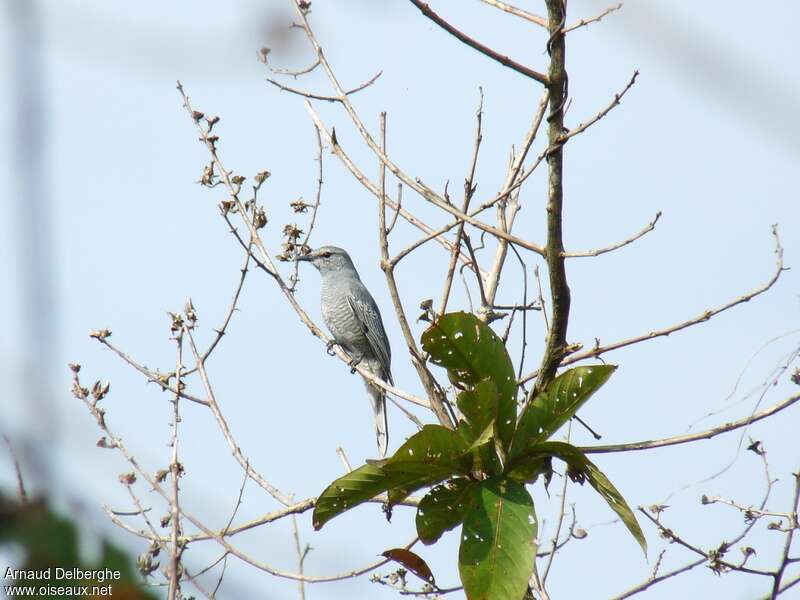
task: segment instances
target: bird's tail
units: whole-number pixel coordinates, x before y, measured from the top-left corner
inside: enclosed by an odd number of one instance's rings
[[[377,444],[381,458],[385,457],[388,449],[388,422],[386,408],[386,398],[384,390],[376,387],[365,381],[367,389],[369,393],[374,412]]]

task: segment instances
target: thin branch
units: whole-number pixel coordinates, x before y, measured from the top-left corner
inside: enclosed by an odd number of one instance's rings
[[[543,93],[529,130],[523,143],[521,151],[511,162],[508,174],[501,191],[500,198],[496,204],[497,222],[500,229],[508,233],[512,230],[516,216],[521,208],[519,201],[519,188],[513,188],[519,178],[529,151],[536,137],[544,117],[548,102],[549,92],[546,88]],[[501,273],[504,266],[509,244],[506,240],[499,239],[494,262],[486,278],[486,295],[488,304],[494,304],[499,286]]]
[[[386,230],[388,235],[392,232],[395,226],[402,207],[402,199],[403,187],[402,182],[398,182],[397,197],[396,207],[391,222],[388,226]]]
[[[232,181],[230,172],[225,169],[218,155],[216,147],[217,138],[208,132],[195,117],[195,112],[180,82],[176,86],[181,96],[187,112],[195,123],[202,141],[207,148],[225,186],[229,192],[233,203],[246,226],[250,235],[250,239],[260,254],[260,258],[256,262],[274,279],[285,298],[303,323],[315,337],[327,344],[331,340],[311,319],[299,303],[294,294],[280,275],[269,253],[266,249],[253,222],[249,217],[244,204],[239,197],[239,186]],[[377,387],[381,388],[399,397],[425,407],[430,407],[430,402],[392,386],[370,372],[363,365],[356,365],[355,368],[362,377]],[[350,366],[351,358],[340,347],[335,347],[333,351],[340,360]],[[244,248],[248,247],[233,227],[232,232]],[[245,463],[240,454],[240,465]]]
[[[462,219],[474,226],[496,236],[515,243],[519,246],[544,256],[544,248],[501,231],[489,225],[462,213],[418,178],[413,180],[382,152],[379,145],[370,134],[345,93],[326,57],[308,21],[306,12],[300,5],[298,0],[295,0],[296,13],[309,41],[320,60],[328,78],[340,99],[342,105],[364,141],[374,153],[396,177],[419,194],[426,200],[457,218]],[[370,182],[341,151],[335,137],[326,133],[326,137],[333,147],[334,152],[345,164],[362,184],[370,190],[380,200],[380,192],[375,185]],[[314,111],[307,99],[305,105],[315,122],[321,130],[326,131],[319,117]]]
[[[710,429],[701,432],[655,440],[649,440],[623,444],[581,447],[581,451],[585,453],[612,453],[645,450],[683,444],[711,438],[749,425],[764,419],[783,410],[796,403],[800,398],[800,392],[760,412],[738,420]]]
[[[479,106],[476,112],[476,130],[472,156],[468,173],[464,185],[464,194],[462,206],[462,212],[467,213],[469,205],[475,190],[474,178],[482,137],[482,122],[484,95],[481,87]],[[464,221],[459,219],[454,245],[451,253],[440,304],[439,315],[444,314],[446,310],[461,246],[464,229]],[[481,276],[478,265],[473,263],[474,270],[480,279]]]
[[[541,586],[544,588],[557,551],[558,543],[565,513],[566,499],[567,489],[569,478],[566,473],[563,476],[563,482],[561,492],[561,496],[556,526],[551,542],[551,549],[544,571],[541,576]],[[571,422],[567,430],[566,441],[569,442],[571,431]]]
[[[302,576],[304,576],[304,563],[308,550],[307,546],[305,553],[301,547],[300,538],[296,515],[292,515],[291,517],[295,550],[297,556],[298,568],[298,573]],[[301,578],[298,582],[298,591],[300,600],[305,600],[305,583]]]
[[[287,86],[267,77],[266,81],[283,91],[286,91],[305,98],[333,102],[342,102],[341,97],[321,95]],[[344,92],[347,95],[351,95],[363,90],[375,83],[382,74],[382,70],[370,79],[358,86],[348,91]]]
[[[649,340],[670,335],[675,332],[682,330],[709,320],[713,317],[736,306],[747,302],[769,290],[778,280],[781,274],[785,270],[783,262],[783,249],[778,234],[777,225],[772,225],[772,232],[775,242],[776,266],[774,273],[766,283],[750,292],[716,308],[707,310],[696,317],[680,323],[642,335],[605,345],[596,344],[592,349],[571,355],[560,362],[562,367],[579,361],[597,357],[608,352]],[[539,373],[535,371],[528,374],[520,380],[520,384],[526,382],[536,377]]]
[[[486,307],[488,306],[482,277],[480,275],[480,268],[472,245],[469,236],[464,235],[463,237],[464,245],[466,246],[470,256],[473,267],[473,271],[475,272],[481,301],[479,311],[485,311]]]
[[[774,575],[774,580],[771,595],[771,600],[775,600],[781,592],[781,583],[786,568],[790,561],[789,556],[795,531],[800,527],[798,523],[798,508],[800,505],[800,469],[793,474],[795,485],[791,511],[788,519],[789,523],[780,564]]]
[[[663,537],[671,542],[674,542],[709,561],[712,568],[736,571],[753,575],[772,576],[771,572],[751,568],[729,562],[722,559],[724,550],[706,551],[687,541],[673,531],[662,524],[659,519],[652,516],[648,511],[641,507],[639,507],[638,511],[642,514],[656,526]],[[720,547],[726,550],[732,545],[728,542],[723,542]]]
[[[506,3],[499,0],[480,0],[483,2],[498,9],[536,24],[543,28],[547,29],[547,20],[543,17],[534,14]]]
[[[509,58],[508,56],[502,55],[494,50],[462,32],[446,21],[435,12],[425,3],[418,0],[410,0],[410,2],[420,10],[422,14],[435,23],[441,28],[458,39],[458,40],[504,66],[509,68],[544,85],[548,85],[548,77],[521,64]]]
[[[200,361],[200,357],[190,330],[185,329],[186,336],[208,399],[209,406],[226,441],[233,456],[248,475],[275,499],[285,506],[291,505],[292,501],[290,496],[282,492],[269,482],[250,466],[250,461],[242,453],[241,449],[235,441],[226,420],[219,407],[204,364]]]
[[[635,70],[630,80],[621,92],[616,93],[611,103],[592,118],[584,123],[579,124],[578,127],[560,135],[557,139],[556,143],[562,144],[571,138],[585,131],[604,117],[614,108],[619,105],[622,98],[635,83],[639,74],[639,70]]]
[[[259,52],[259,58],[269,69],[273,73],[277,75],[291,76],[296,79],[300,76],[310,73],[320,65],[319,59],[317,59],[308,67],[302,68],[298,70],[294,70],[279,68],[273,68],[262,54]]]
[[[654,585],[691,570],[705,563],[706,558],[701,558],[658,576],[655,576],[640,584],[613,598],[612,600],[623,600],[646,590]]]
[[[566,34],[584,26],[601,21],[606,16],[622,8],[623,4],[621,1],[619,4],[608,8],[596,16],[588,19],[582,19],[578,22],[562,30],[565,35]]]
[[[28,501],[28,498],[23,479],[20,464],[14,448],[9,438],[6,434],[3,434],[3,438],[7,446],[13,462],[17,483],[18,494],[22,505],[27,505]]]
[[[244,264],[240,271],[240,276],[229,307],[221,326],[214,330],[216,336],[201,357],[203,364],[213,352],[225,334],[228,326],[237,308],[238,302],[248,270],[251,254],[249,247],[245,255],[245,259]],[[183,376],[188,377],[197,371],[196,367],[188,370],[184,371]]]
[[[397,318],[402,330],[412,362],[429,399],[429,405],[439,421],[444,426],[452,429],[454,425],[444,406],[445,399],[437,387],[435,379],[429,370],[418,349],[406,316],[394,274],[394,267],[389,259],[388,234],[386,223],[385,163],[379,160],[379,221],[378,225],[379,233],[379,243],[381,255],[381,267],[385,275],[390,294]],[[386,146],[385,131],[386,113],[381,113],[380,127],[381,135],[381,147],[385,151]],[[410,417],[410,413],[405,413]]]
[[[189,522],[204,534],[184,537],[184,543],[201,539],[213,539],[231,554],[255,567],[278,577],[309,582],[321,582],[336,581],[358,576],[380,567],[387,563],[389,559],[383,559],[349,571],[332,575],[310,576],[279,570],[267,564],[257,560],[231,545],[225,538],[233,533],[236,528],[227,532],[216,532],[207,527],[195,516],[185,510],[181,510],[184,520]],[[109,427],[105,420],[104,412],[89,399],[89,390],[81,386],[77,371],[73,371],[73,394],[80,399],[95,418],[99,426],[109,439],[112,447],[117,449],[134,470],[136,475],[146,481],[153,490],[169,503],[170,495],[154,476],[141,467],[120,438]],[[107,514],[117,523],[139,536],[137,531],[128,528],[107,509]],[[313,507],[315,500],[310,499],[294,505],[304,506],[303,510]],[[405,547],[410,548],[418,540],[416,538]],[[379,502],[386,502],[385,495]],[[404,505],[411,499],[406,499]],[[146,539],[151,539],[145,534]]]
[[[317,170],[316,191],[314,204],[312,206],[312,213],[311,218],[300,247],[303,248],[307,246],[316,224],[317,217],[321,201],[322,186],[324,185],[323,174],[324,170],[323,165],[323,147],[322,138],[318,128],[315,125],[314,129],[317,145],[317,154],[316,159],[318,167]],[[291,278],[292,284],[291,289],[294,289],[299,278],[299,262],[295,261],[294,266],[294,272]]]
[[[619,249],[636,241],[654,229],[656,224],[662,215],[661,211],[658,211],[655,216],[646,227],[634,235],[612,245],[602,248],[588,251],[568,252],[563,253],[565,258],[586,257],[595,257]]]
[[[659,583],[689,571],[701,565],[705,564],[708,560],[708,556],[703,556],[702,558],[688,563],[671,571],[665,573],[657,577],[657,569],[654,569],[650,577],[642,583],[613,598],[612,600],[622,600],[640,593]],[[761,457],[764,468],[764,472],[766,484],[764,494],[760,506],[763,510],[769,499],[772,489],[774,483],[770,475],[766,455],[762,453]],[[739,534],[727,543],[727,547],[733,547],[744,539],[750,532],[756,524],[756,519],[749,522]],[[667,538],[671,540],[675,532],[669,531]]]
[[[107,340],[108,335],[100,335],[101,332],[93,332],[89,335],[96,339],[119,357],[125,362],[146,377],[149,382],[156,383],[164,391],[168,391],[174,394],[178,392],[176,387],[171,386],[168,382],[175,375],[171,373],[163,375],[157,372],[149,369],[136,361],[128,355],[120,350]],[[209,402],[189,394],[182,390],[180,392],[181,397],[195,403],[208,406]]]
[[[534,275],[537,282],[538,294],[538,300],[541,310],[545,327],[545,333],[549,335],[549,331],[550,327],[542,288],[539,265],[534,265]],[[528,380],[522,378],[521,383],[523,384]]]
[[[373,151],[384,163],[391,172],[425,199],[451,215],[501,239],[505,239],[531,251],[544,256],[545,252],[544,248],[538,245],[514,236],[463,213],[436,193],[419,179],[412,179],[402,171],[383,153],[367,131],[347,100],[343,100],[343,104],[352,111],[351,115],[357,125],[362,136]],[[334,153],[352,173],[360,183],[379,199],[381,197],[379,188],[369,180],[351,160],[332,133],[328,132],[317,113],[309,102],[305,101],[306,108],[315,123],[323,133],[326,140],[331,146]],[[451,243],[442,240],[449,248]]]
[[[183,468],[179,461],[178,448],[178,426],[180,422],[179,403],[181,393],[175,393],[173,400],[172,428],[170,444],[172,449],[170,462],[171,486],[170,510],[172,531],[170,549],[169,587],[168,594],[169,600],[176,600],[181,594],[180,582],[182,574],[181,556],[183,552],[184,544],[181,538],[181,511],[179,501],[179,479],[183,472]],[[178,316],[173,316],[173,326],[177,348],[175,373],[176,387],[179,391],[182,386],[182,367],[183,333],[185,325]]]

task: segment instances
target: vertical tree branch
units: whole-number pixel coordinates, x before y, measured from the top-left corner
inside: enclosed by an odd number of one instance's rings
[[[454,424],[446,409],[444,397],[437,386],[434,378],[428,369],[419,352],[414,337],[407,320],[394,275],[394,264],[389,260],[388,241],[388,235],[386,225],[386,193],[385,189],[386,169],[386,163],[379,159],[379,236],[381,256],[381,267],[384,272],[396,314],[404,336],[412,362],[429,399],[431,408],[439,421],[444,427],[454,428]],[[382,112],[380,116],[380,136],[381,152],[385,154],[386,150],[386,113]],[[458,252],[459,246],[457,242],[454,251]]]
[[[566,16],[565,0],[546,0],[551,36],[547,44],[551,59],[548,71],[549,110],[548,121],[548,139],[550,146],[547,151],[548,175],[547,230],[546,255],[549,275],[551,302],[551,325],[537,381],[531,393],[530,399],[548,384],[554,376],[565,351],[570,304],[570,291],[567,283],[562,232],[563,180],[563,145],[560,140],[564,129],[564,110],[567,99],[568,80],[565,65],[565,42],[563,28]]]
[[[172,492],[170,502],[171,513],[170,518],[172,527],[171,536],[168,600],[175,600],[180,597],[181,559],[183,541],[181,540],[179,494],[179,480],[182,470],[178,457],[178,425],[180,421],[179,407],[180,393],[182,385],[182,352],[183,330],[182,323],[178,328],[174,322],[173,327],[177,348],[177,353],[175,374],[176,378],[176,392],[173,399],[173,413],[171,442],[172,450],[170,465]],[[176,321],[180,318],[173,315],[173,319]]]
[[[519,180],[526,157],[536,137],[547,107],[548,91],[544,91],[530,129],[518,155],[512,160],[507,177],[502,189],[507,192],[497,204],[498,227],[506,232],[510,232],[513,226],[516,215],[521,208],[518,201],[519,188],[514,189],[514,184]],[[494,264],[485,278],[487,302],[490,306],[495,304],[501,274],[508,250],[508,240],[499,239]]]
[[[479,107],[476,113],[476,129],[475,142],[469,172],[464,185],[464,198],[462,206],[462,212],[466,213],[475,190],[474,178],[482,137],[482,120],[484,95],[481,87]],[[450,294],[461,246],[465,223],[462,219],[457,227],[455,243],[452,249],[440,305],[439,314],[445,313]],[[478,278],[483,277],[477,264],[472,263]]]

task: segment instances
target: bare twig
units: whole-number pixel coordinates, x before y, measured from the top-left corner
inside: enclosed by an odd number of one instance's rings
[[[612,600],[623,600],[644,591],[653,586],[659,583],[689,571],[705,563],[706,559],[704,557],[694,561],[658,576],[654,576],[642,583],[613,598]]]
[[[365,566],[345,572],[331,575],[311,576],[279,570],[250,556],[230,544],[225,538],[236,532],[254,527],[255,523],[219,532],[210,529],[199,519],[185,509],[181,509],[182,518],[196,527],[202,533],[182,538],[184,544],[202,539],[213,539],[232,555],[255,567],[278,577],[309,582],[320,582],[337,581],[358,576],[380,567],[387,563],[389,559],[375,561]],[[73,392],[86,406],[110,441],[110,446],[116,449],[133,468],[137,476],[145,480],[152,489],[167,502],[170,503],[170,494],[155,477],[141,467],[120,438],[111,430],[106,422],[104,412],[89,399],[89,390],[81,386],[77,371],[73,371]],[[280,511],[281,516],[303,512],[314,506],[315,499],[308,499]],[[125,525],[107,509],[107,514],[118,524],[135,534],[142,535],[147,539],[151,539],[148,534],[134,530]],[[385,495],[375,501],[382,503],[386,501]],[[418,540],[416,538],[405,547],[410,548]],[[409,498],[401,503],[412,505]],[[281,517],[273,512],[273,520]],[[169,538],[156,538],[167,542]],[[197,356],[196,347],[192,352]],[[261,522],[269,522],[263,518]]]
[[[196,114],[180,82],[177,82],[177,88],[182,98],[187,112],[196,124],[201,140],[207,148],[225,186],[229,192],[233,203],[246,226],[250,235],[250,239],[258,251],[260,258],[255,262],[274,279],[283,295],[303,323],[315,337],[327,344],[331,340],[311,319],[296,299],[294,294],[280,275],[269,253],[266,249],[253,222],[249,217],[244,204],[239,197],[239,186],[232,181],[231,173],[225,169],[218,155],[216,147],[217,138],[209,135],[209,133],[194,116]],[[381,388],[399,397],[413,402],[425,407],[429,407],[429,402],[388,384],[361,365],[356,365],[355,368],[362,377],[377,387]],[[339,359],[350,366],[351,358],[337,346],[333,351]],[[246,249],[247,245],[235,229],[231,228],[239,243]]]
[[[781,584],[786,568],[790,564],[790,559],[789,555],[791,550],[793,538],[795,531],[800,528],[800,524],[798,524],[798,507],[800,507],[800,469],[793,474],[795,484],[791,510],[789,514],[788,522],[788,529],[782,553],[780,565],[774,574],[774,580],[771,595],[771,600],[775,600],[781,592]]]
[[[321,95],[287,86],[271,78],[265,80],[282,91],[289,92],[293,94],[307,98],[331,102],[342,102],[341,97]],[[382,75],[382,70],[374,76],[360,85],[352,89],[345,92],[345,95],[351,95],[363,90],[376,82],[378,78]]]
[[[379,161],[379,182],[380,187],[379,206],[379,242],[381,254],[381,267],[384,272],[396,315],[405,339],[412,363],[429,398],[429,406],[443,426],[453,428],[454,425],[444,406],[445,400],[418,349],[404,310],[394,275],[394,266],[389,260],[388,237],[386,222],[385,163]],[[385,152],[386,144],[385,134],[386,120],[386,113],[381,113],[380,127],[381,135],[381,147]]]
[[[215,336],[211,343],[201,357],[203,364],[213,352],[225,334],[228,326],[237,308],[238,301],[241,293],[248,270],[251,254],[249,247],[245,255],[245,259],[244,264],[240,271],[240,276],[229,307],[221,326],[214,330]],[[183,371],[184,378],[189,376],[196,372],[196,367]]]
[[[564,35],[577,29],[602,20],[606,16],[622,8],[623,4],[621,1],[619,4],[608,8],[596,16],[588,19],[582,19],[578,22],[570,26],[566,27],[563,31]]]
[[[464,186],[464,194],[462,206],[462,212],[466,213],[475,190],[474,178],[482,137],[482,121],[484,96],[481,88],[479,106],[476,112],[476,130],[474,147],[469,169]],[[440,315],[445,313],[452,285],[464,230],[464,221],[460,220],[456,232],[456,236],[449,262],[439,310]],[[473,269],[477,276],[481,277],[478,265],[474,262]]]
[[[352,111],[351,115],[361,134],[371,149],[384,163],[389,170],[404,183],[434,205],[455,217],[499,238],[504,239],[543,256],[545,252],[544,248],[536,244],[512,235],[465,214],[448,202],[419,179],[413,179],[403,172],[384,154],[363,125],[347,100],[343,100],[343,105]],[[332,133],[328,132],[318,115],[310,103],[306,100],[305,105],[311,117],[320,129],[326,140],[331,146],[334,153],[352,173],[360,183],[379,199],[381,196],[379,188],[368,179],[348,156]],[[442,239],[449,249],[452,244]],[[405,217],[405,213],[401,211],[401,216]]]
[[[297,556],[298,568],[298,572],[302,577],[304,574],[304,562],[308,551],[308,547],[303,551],[300,540],[299,530],[297,522],[296,515],[292,515],[291,517],[295,550]],[[298,582],[298,591],[300,600],[305,600],[305,583],[301,578]]]
[[[542,27],[547,29],[547,21],[545,18],[508,4],[499,0],[481,0],[482,2],[518,17],[522,18]]]
[[[3,434],[3,438],[8,448],[13,464],[16,476],[18,493],[21,503],[25,506],[28,502],[28,498],[24,483],[20,465],[16,452],[9,438],[6,434]]]
[[[662,524],[659,518],[652,516],[648,511],[641,507],[639,507],[638,511],[654,524],[658,528],[660,533],[664,538],[681,546],[702,557],[709,562],[712,569],[719,570],[719,572],[730,570],[737,571],[753,575],[772,576],[771,572],[735,564],[722,559],[723,553],[732,546],[730,542],[723,542],[718,550],[712,551],[706,551],[684,539],[684,538]]]
[[[622,98],[635,83],[639,73],[637,69],[621,92],[616,93],[611,103],[592,118],[566,133],[560,135],[557,139],[556,143],[562,144],[571,138],[585,131],[604,117],[614,108],[619,105]]]
[[[301,248],[306,247],[309,241],[315,227],[321,200],[322,187],[324,183],[323,176],[323,145],[321,135],[318,128],[315,125],[314,129],[317,145],[317,153],[316,157],[317,165],[316,191],[314,203],[311,208],[312,212],[310,221],[306,229],[305,235],[300,245]],[[299,277],[299,262],[295,261],[294,266],[294,272],[291,279],[292,283],[291,289],[294,289]]]
[[[291,505],[292,501],[290,496],[280,491],[251,467],[250,462],[242,453],[231,432],[226,420],[219,407],[208,376],[205,366],[201,361],[191,332],[185,328],[186,336],[208,399],[209,406],[226,441],[233,456],[247,474],[276,500],[285,506]]]
[[[512,160],[506,180],[498,197],[496,208],[498,227],[506,232],[511,232],[516,216],[521,207],[518,200],[519,188],[514,187],[519,178],[529,151],[536,137],[542,122],[548,103],[549,91],[545,89],[533,118],[531,126],[522,145],[520,153]],[[486,295],[488,304],[494,304],[499,286],[501,273],[506,259],[509,242],[503,239],[499,239],[494,262],[485,279],[486,283]]]
[[[547,76],[529,68],[509,58],[508,56],[502,55],[494,50],[462,32],[441,17],[435,12],[425,3],[418,0],[409,0],[415,6],[429,19],[435,23],[441,28],[458,39],[458,40],[504,66],[509,68],[534,80],[545,85],[549,84]]]
[[[778,234],[777,225],[772,225],[772,232],[775,242],[776,268],[770,279],[763,285],[737,298],[718,307],[707,310],[701,314],[689,320],[642,335],[605,345],[596,344],[592,349],[574,354],[561,361],[561,367],[583,360],[594,358],[610,351],[660,337],[668,336],[673,333],[707,321],[713,317],[734,307],[747,302],[769,290],[777,281],[784,270],[783,259],[783,249]],[[536,377],[539,372],[535,371],[523,377],[519,382],[524,383]]]
[[[636,451],[683,444],[711,438],[752,424],[779,412],[796,403],[800,398],[800,394],[796,394],[760,412],[738,420],[710,429],[701,432],[655,440],[650,440],[631,443],[599,446],[582,447],[581,450],[586,453],[610,453]]]
[[[654,229],[662,214],[659,210],[652,221],[643,229],[634,235],[621,241],[606,247],[594,250],[573,252],[565,252],[564,255],[567,258],[582,257],[592,257],[601,255],[619,249],[636,241]]]
[[[710,561],[708,556],[704,555],[699,559],[692,561],[671,571],[658,575],[655,568],[650,577],[642,583],[613,598],[612,600],[621,600],[631,597],[644,591],[657,584],[682,574]],[[761,455],[765,478],[765,489],[760,506],[763,510],[766,505],[772,492],[773,481],[770,474],[766,454]],[[744,539],[750,532],[756,524],[756,520],[749,521],[742,531],[724,545],[729,548],[733,547]],[[646,515],[652,521],[656,521],[660,530],[666,539],[672,540],[676,533],[663,527],[658,520]],[[645,511],[640,507],[640,511]]]
[[[566,473],[563,476],[563,481],[556,527],[551,540],[551,547],[547,562],[544,571],[541,576],[541,585],[544,587],[555,557],[561,530],[563,523],[565,512],[567,488],[569,478]],[[571,431],[571,422],[567,430],[566,441],[569,442]]]
[[[184,543],[181,537],[181,511],[179,501],[179,479],[183,471],[183,467],[179,461],[178,448],[178,426],[180,422],[179,402],[180,398],[180,392],[174,394],[173,403],[172,429],[170,444],[172,449],[170,462],[171,486],[170,510],[172,531],[170,549],[169,587],[168,596],[169,600],[176,600],[181,594],[180,582],[182,574],[181,558],[183,553]],[[184,323],[179,316],[173,315],[173,329],[177,346],[176,357],[175,377],[177,391],[182,388],[182,360]],[[200,365],[200,359],[198,355],[197,360]]]
[[[90,336],[96,339],[128,364],[147,378],[148,382],[155,383],[161,387],[162,391],[168,391],[174,394],[179,392],[176,387],[169,385],[169,381],[174,375],[174,373],[162,374],[151,370],[136,361],[127,354],[123,352],[111,343],[106,335],[95,335],[94,332]],[[195,396],[189,394],[182,390],[180,392],[181,397],[195,403],[208,406],[208,402]]]

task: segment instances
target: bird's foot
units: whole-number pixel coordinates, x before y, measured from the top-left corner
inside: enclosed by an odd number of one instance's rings
[[[327,343],[326,348],[326,352],[329,356],[333,356],[336,354],[333,350],[334,346],[338,346],[339,344],[334,340],[332,340]]]
[[[361,362],[363,357],[359,356],[359,357],[351,359],[350,363],[349,361],[349,365],[351,368],[351,374],[353,374],[356,372],[356,368]]]

